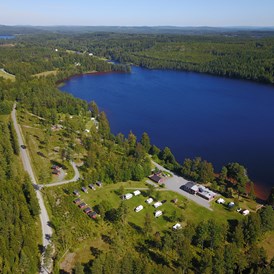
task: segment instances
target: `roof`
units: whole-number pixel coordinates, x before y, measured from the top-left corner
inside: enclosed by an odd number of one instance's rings
[[[183,184],[184,188],[186,188],[192,189],[192,187],[196,185],[194,182],[188,181],[190,182],[187,182],[184,186]]]
[[[150,179],[156,182],[161,182],[159,181],[163,180],[163,178],[156,174],[152,174],[154,175],[149,176]]]
[[[156,202],[154,205],[155,209],[156,208],[162,205],[162,203],[160,202]]]

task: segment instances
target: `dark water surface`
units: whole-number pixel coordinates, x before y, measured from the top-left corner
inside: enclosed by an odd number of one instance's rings
[[[267,189],[274,185],[274,87],[246,81],[236,80],[194,73],[163,70],[150,70],[134,67],[131,74],[118,74],[86,75],[69,79],[61,89],[88,101],[95,100],[100,108],[106,112],[111,125],[112,133],[123,132],[126,136],[131,129],[139,138],[144,131],[148,133],[153,143],[162,148],[166,146],[170,147],[176,158],[181,164],[186,156],[191,158],[199,156],[213,163],[217,171],[226,163],[235,161],[245,165],[252,180]]]

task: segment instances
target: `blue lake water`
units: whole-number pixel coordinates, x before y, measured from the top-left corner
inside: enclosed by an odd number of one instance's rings
[[[229,162],[238,162],[246,166],[250,177],[257,183],[268,189],[274,185],[274,87],[247,81],[235,80],[202,74],[164,70],[149,70],[142,68],[133,67],[130,74],[119,73],[96,75],[86,75],[69,79],[61,89],[88,101],[95,100],[101,110],[106,111],[112,130],[115,134],[121,132],[127,135],[131,129],[139,138],[143,132],[147,132],[151,139],[152,143],[162,148],[166,146],[170,147],[177,160],[181,163],[187,157],[193,158],[199,156],[213,163],[217,171],[225,164]]]
[[[15,37],[16,36],[8,35],[0,35],[0,39],[14,39]]]

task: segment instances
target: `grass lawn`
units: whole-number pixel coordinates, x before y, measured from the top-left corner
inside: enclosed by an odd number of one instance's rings
[[[39,77],[45,77],[49,75],[55,75],[59,72],[57,70],[53,70],[51,71],[47,71],[36,74],[35,74],[32,76]]]
[[[51,166],[54,164],[62,165],[66,175],[64,179],[69,179],[74,176],[74,172],[71,166],[68,161],[63,162],[61,158],[61,153],[55,148],[62,148],[66,143],[62,139],[62,135],[60,131],[53,131],[49,134],[45,131],[44,127],[41,122],[37,117],[21,111],[18,114],[20,121],[21,128],[23,132],[27,147],[29,153],[32,161],[32,165],[34,169],[38,179],[39,183],[47,183],[59,181],[58,176],[52,174]]]
[[[259,243],[259,247],[263,247],[265,249],[269,263],[271,259],[274,258],[274,231],[271,231],[266,233],[263,240]]]
[[[132,243],[138,243],[143,237],[142,230],[145,220],[146,213],[151,217],[152,229],[152,233],[159,232],[163,235],[164,231],[171,230],[172,226],[181,218],[182,227],[188,222],[196,224],[202,221],[213,219],[222,224],[226,224],[228,220],[238,220],[246,218],[236,211],[236,207],[233,211],[228,210],[226,206],[212,202],[212,211],[200,206],[177,193],[159,188],[160,198],[161,201],[166,200],[164,204],[156,209],[153,206],[154,202],[149,205],[145,201],[148,197],[146,180],[140,182],[122,182],[114,184],[105,184],[101,187],[96,186],[96,190],[92,190],[88,188],[88,193],[81,192],[82,183],[77,182],[67,185],[51,188],[43,189],[46,199],[46,205],[49,210],[49,214],[58,231],[57,236],[60,237],[60,230],[66,235],[65,243],[62,244],[62,250],[59,250],[61,258],[59,260],[62,269],[69,271],[73,268],[75,262],[87,263],[94,259],[91,249],[95,248],[102,250],[108,249],[108,244],[102,240],[101,235],[113,235],[115,228],[112,223],[107,222],[98,217],[96,221],[91,219],[76,205],[72,202],[77,198],[72,192],[77,189],[80,193],[80,199],[92,208],[104,201],[108,202],[112,208],[118,208],[123,200],[118,193],[122,185],[124,189],[124,193],[131,193],[138,188],[141,192],[141,194],[123,202],[128,206],[129,210],[127,221],[129,225],[127,229],[130,235]],[[269,235],[263,242],[268,253],[272,254],[271,246],[273,246],[273,235]],[[157,209],[163,211],[163,215],[158,218],[154,218],[154,213]],[[145,207],[139,212],[135,212],[134,209],[141,204]],[[175,221],[170,219],[175,212],[178,219]],[[176,198],[178,199],[176,204],[170,201]],[[86,187],[93,182],[85,182]]]

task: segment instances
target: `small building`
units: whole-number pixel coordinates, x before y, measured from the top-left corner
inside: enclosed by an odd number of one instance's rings
[[[160,184],[163,183],[165,178],[161,177],[160,174],[161,173],[155,173],[157,174],[153,174],[149,176],[150,179],[155,182]]]
[[[73,193],[74,195],[79,196],[80,196],[80,194],[78,190],[74,190]]]
[[[60,170],[54,169],[52,170],[52,174],[57,175],[61,174],[60,173]]]
[[[87,214],[92,211],[90,207],[85,208],[83,211],[85,211],[83,212]]]
[[[180,188],[189,193],[195,195],[197,195],[205,199],[210,201],[210,200],[214,199],[217,194],[210,190],[204,186],[196,184],[195,183],[190,181],[191,182],[186,183],[186,184],[181,186]]]
[[[245,217],[247,215],[251,212],[250,211],[246,209],[247,210],[243,210],[242,213]]]
[[[81,209],[87,206],[86,203],[83,202],[78,205],[80,209],[81,207]]]
[[[73,201],[73,202],[78,205],[79,204],[81,203],[81,199],[79,198],[78,198]]]
[[[93,190],[96,190],[95,186],[93,184],[89,184],[89,188]]]
[[[90,130],[89,129],[85,129],[85,132],[90,133]]]
[[[154,201],[153,200],[151,197],[147,199],[146,202],[146,203],[150,204]]]
[[[142,193],[138,190],[137,190],[132,193],[136,196],[137,196],[141,194]]]
[[[142,210],[144,208],[142,207],[144,206],[140,205],[135,208],[135,212],[138,212]]]
[[[229,204],[228,202],[228,207],[231,208],[232,208],[236,205],[235,204],[234,202],[230,202]]]
[[[96,183],[97,186],[102,187],[102,182],[98,181]]]
[[[184,185],[181,186],[181,190],[182,189],[187,192],[191,194],[195,194],[194,195],[199,191],[197,184],[194,184],[196,183],[189,181],[191,182],[188,182]]]
[[[182,228],[181,224],[177,223],[175,225],[174,224],[172,228],[175,230],[180,229]]]
[[[126,194],[121,197],[125,200],[128,200],[132,198],[133,196],[133,194],[129,193]]]
[[[88,191],[86,187],[82,187],[81,190],[86,193],[88,193]]]
[[[162,206],[162,203],[161,202],[157,202],[153,205],[156,209],[157,208],[160,206]]]
[[[62,168],[61,167],[57,165],[53,165],[51,168],[55,170],[61,170]]]
[[[219,204],[224,204],[225,202],[226,201],[222,198],[220,198],[215,202]]]
[[[214,199],[217,194],[214,192],[203,186],[199,185],[198,188],[198,190],[197,195],[198,195],[205,199],[210,201]]]
[[[159,210],[155,212],[154,215],[156,218],[162,215],[162,211]]]
[[[98,214],[94,211],[90,212],[89,211],[88,215],[90,218],[95,219],[96,219]]]

